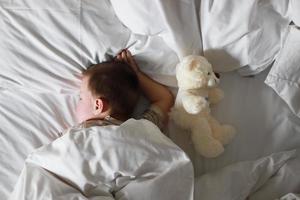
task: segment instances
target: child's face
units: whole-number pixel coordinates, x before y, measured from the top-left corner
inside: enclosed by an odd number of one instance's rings
[[[84,76],[82,80],[82,81],[80,89],[80,98],[78,104],[77,103],[76,114],[77,122],[80,123],[87,120],[92,118],[95,116],[93,112],[93,102],[94,100],[91,92],[88,87],[88,77],[86,77]]]

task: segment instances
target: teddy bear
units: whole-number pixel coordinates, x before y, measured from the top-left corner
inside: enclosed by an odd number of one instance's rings
[[[218,156],[224,152],[224,145],[228,144],[233,138],[236,133],[236,131],[234,127],[230,125],[221,125],[211,114],[209,105],[218,103],[223,98],[224,94],[222,90],[216,87],[219,83],[219,79],[213,71],[212,67],[205,57],[194,55],[190,55],[183,58],[176,66],[176,75],[178,86],[178,91],[174,105],[169,114],[171,119],[181,128],[191,131],[191,137],[195,150],[201,155],[208,158],[213,158]]]

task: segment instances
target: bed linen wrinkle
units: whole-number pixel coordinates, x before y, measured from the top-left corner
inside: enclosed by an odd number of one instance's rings
[[[60,136],[60,131],[75,124],[74,111],[81,77],[80,73],[89,65],[109,59],[132,42],[137,41],[131,49],[144,71],[162,83],[175,87],[174,74],[175,65],[178,61],[178,47],[180,47],[180,35],[187,32],[174,28],[181,23],[186,23],[188,18],[193,25],[191,14],[179,9],[177,16],[182,19],[172,19],[169,7],[164,7],[168,2],[161,1],[161,11],[164,16],[165,27],[158,34],[166,36],[151,36],[134,33],[124,24],[116,11],[108,1],[79,0],[75,1],[44,1],[22,0],[6,1],[0,0],[0,67],[0,119],[1,123],[0,134],[0,196],[7,198],[13,189],[27,154],[36,148],[49,143]],[[249,7],[240,6],[236,14],[235,1],[226,0],[225,2],[202,0],[200,10],[201,32],[185,35],[188,40],[185,44],[189,48],[199,47],[201,42],[191,42],[198,33],[202,36],[204,50],[206,55],[211,56],[218,55],[222,71],[228,63],[225,70],[238,68],[252,61],[252,67],[247,66],[242,74],[261,73],[252,78],[242,78],[234,71],[222,75],[221,86],[226,95],[223,101],[212,109],[213,114],[221,121],[228,122],[236,126],[239,133],[231,144],[227,146],[224,154],[216,159],[207,160],[197,156],[191,147],[188,133],[173,127],[170,137],[188,153],[193,162],[196,177],[199,178],[240,162],[254,160],[280,151],[294,149],[300,145],[300,121],[280,97],[263,83],[270,71],[261,71],[269,64],[273,57],[278,58],[276,53],[285,42],[283,30],[289,20],[291,9],[289,1],[274,0],[249,2],[241,0],[240,5],[249,5]],[[254,192],[252,199],[268,199],[273,191],[281,191],[276,198],[290,192],[299,192],[291,190],[299,185],[295,177],[299,177],[298,167],[300,158],[289,161],[272,177],[266,181],[264,185]],[[115,182],[109,182],[116,190],[121,189],[140,192],[139,188],[132,189],[127,183],[131,181],[138,185],[137,177],[150,184],[157,174],[146,172],[156,163],[150,161],[139,164],[138,159],[131,159],[132,163],[138,165],[138,169],[134,176],[129,175],[125,169],[112,176]],[[67,189],[59,195],[57,199],[88,199],[73,189],[63,184]],[[90,195],[106,193],[101,188],[109,189],[104,184],[97,187],[89,181],[84,189]],[[51,175],[32,166],[39,173],[43,174],[39,183],[51,184]],[[80,173],[91,176],[100,168],[85,165]],[[291,87],[296,85],[289,83],[289,76],[278,79],[271,77],[281,75],[274,72],[269,76],[269,81],[287,81],[287,86]],[[254,51],[263,51],[267,45],[272,45],[274,37],[279,38],[271,50],[265,50],[266,56],[262,57]],[[268,36],[268,30],[274,30],[269,37],[270,41],[262,40],[261,46],[255,47],[262,37]],[[158,155],[165,156],[161,151],[155,150],[159,146],[152,145],[148,146]],[[273,23],[267,23],[255,18],[260,14]],[[166,40],[168,34],[173,39],[179,38],[173,44]],[[110,195],[103,198],[95,195],[94,199],[114,199]],[[125,193],[116,193],[116,197],[125,199]],[[234,30],[239,19],[246,21]],[[181,1],[185,9],[189,6],[188,1]],[[109,160],[110,150],[102,158]],[[222,56],[220,51],[225,49],[228,55]],[[117,149],[113,156],[118,156],[122,151]],[[127,145],[134,145],[134,141],[126,140]],[[118,160],[110,159],[115,167]],[[212,49],[205,49],[210,45],[217,45]],[[238,191],[233,189],[234,195],[239,197]],[[204,20],[210,14],[212,20]],[[127,163],[121,163],[125,168],[129,167]],[[92,173],[86,173],[83,169],[89,169]],[[208,34],[211,30],[219,34]],[[158,18],[154,18],[156,23],[161,22]],[[131,155],[129,150],[123,155]],[[238,48],[246,45],[250,48]],[[89,159],[90,155],[81,155]],[[161,166],[171,170],[165,164]],[[151,29],[151,24],[144,23]],[[56,186],[47,188],[55,190]],[[93,158],[91,164],[96,164]],[[265,25],[270,28],[262,29]],[[167,34],[166,30],[173,31]],[[108,170],[109,164],[104,168]],[[201,189],[200,185],[195,191]],[[72,174],[77,169],[73,168]],[[187,28],[187,24],[181,27]],[[142,157],[147,155],[140,153]],[[146,106],[144,102],[141,107]],[[236,17],[232,13],[241,17]]]

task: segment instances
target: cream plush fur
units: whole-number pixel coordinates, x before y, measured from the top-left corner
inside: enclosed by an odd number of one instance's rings
[[[219,79],[215,75],[210,64],[204,57],[200,56],[190,55],[191,56],[184,57],[181,62],[177,65],[176,72],[176,76],[178,83],[179,90],[176,99],[175,104],[170,113],[170,118],[178,125],[183,128],[191,131],[191,137],[195,148],[197,152],[205,157],[212,158],[218,156],[224,152],[224,145],[228,144],[232,139],[236,132],[232,126],[228,125],[222,125],[210,115],[210,104],[215,104],[221,100],[224,96],[223,91],[215,87],[219,84]]]

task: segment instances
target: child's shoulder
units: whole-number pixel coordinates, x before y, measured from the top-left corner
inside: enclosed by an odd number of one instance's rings
[[[159,107],[155,105],[151,105],[142,115],[142,116],[139,118],[147,120],[151,122],[156,125],[159,129],[162,129],[163,127],[163,123],[164,117],[163,113]]]

